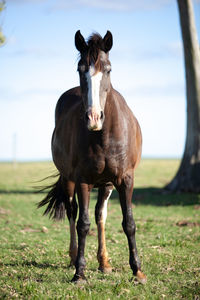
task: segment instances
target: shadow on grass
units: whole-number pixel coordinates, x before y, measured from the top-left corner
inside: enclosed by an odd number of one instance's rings
[[[164,206],[179,205],[183,206],[190,205],[200,204],[200,195],[188,193],[166,193],[166,191],[162,189],[150,187],[146,188],[135,188],[133,194],[132,202],[136,205],[147,205]],[[115,201],[119,199],[118,192],[114,189],[111,195],[111,199]]]
[[[164,190],[159,188],[149,187],[145,187],[147,188],[135,188],[133,194],[133,201],[132,199],[133,204],[138,205],[150,205],[161,206],[182,205],[182,206],[200,204],[200,194],[184,193],[168,193]],[[19,190],[15,189],[17,190],[0,190],[0,194],[44,194],[47,192],[46,191],[24,190]],[[111,195],[111,200],[114,201],[119,201],[118,198],[119,200],[118,192],[114,189]],[[97,198],[97,189],[93,189],[93,198]]]
[[[20,263],[21,262],[17,261],[16,262],[1,264],[5,266],[6,266],[10,267],[8,266],[14,267],[18,266],[27,267],[25,266],[30,267],[35,267],[41,269],[48,269],[46,268],[54,269],[58,269],[62,267],[59,265],[57,265],[51,264],[47,262],[41,263],[37,263],[37,262],[33,260],[34,261],[24,261]],[[67,268],[66,266],[65,268]]]
[[[0,194],[43,194],[47,193],[45,191],[29,190],[16,190],[18,189],[14,190],[2,190],[4,189],[0,190]]]

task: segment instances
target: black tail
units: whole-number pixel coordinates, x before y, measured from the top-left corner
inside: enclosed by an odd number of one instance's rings
[[[42,189],[43,191],[48,189],[51,188],[47,195],[42,201],[38,203],[37,207],[39,208],[43,206],[48,205],[45,211],[44,210],[44,215],[49,215],[50,218],[58,220],[65,219],[66,214],[67,210],[67,203],[66,195],[62,187],[61,181],[61,177],[59,175],[59,178],[56,183],[50,186],[46,187]]]

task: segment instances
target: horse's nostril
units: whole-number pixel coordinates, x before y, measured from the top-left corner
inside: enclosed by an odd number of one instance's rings
[[[104,118],[104,114],[102,110],[100,114],[100,119],[102,120]]]
[[[85,119],[88,121],[89,120],[89,116],[87,111],[85,114]]]

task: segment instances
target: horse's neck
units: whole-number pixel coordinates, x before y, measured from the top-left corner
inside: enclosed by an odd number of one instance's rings
[[[117,91],[112,88],[111,89],[107,97],[106,102],[105,109],[105,113],[106,117],[112,121],[114,121],[120,117],[121,109],[121,96]]]
[[[105,117],[104,126],[105,134],[106,132],[109,136],[112,135],[112,136],[119,132],[120,128],[121,128],[122,124],[121,125],[122,120],[120,100],[120,94],[119,94],[114,90],[112,89],[108,95],[106,102],[105,108],[104,113],[105,111]]]

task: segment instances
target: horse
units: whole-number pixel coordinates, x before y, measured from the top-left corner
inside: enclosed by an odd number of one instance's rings
[[[128,240],[129,252],[129,261],[133,274],[141,284],[146,282],[146,276],[141,270],[141,266],[136,247],[135,232],[136,228],[132,212],[132,197],[134,181],[134,171],[139,162],[141,157],[142,141],[141,130],[137,120],[129,108],[121,94],[112,87],[110,76],[111,66],[109,59],[109,53],[113,44],[113,37],[109,30],[103,38],[97,33],[93,33],[86,41],[79,30],[75,33],[75,45],[79,53],[78,71],[80,79],[80,86],[71,89],[62,94],[57,103],[55,111],[55,127],[52,137],[52,151],[53,161],[59,172],[59,177],[56,183],[52,185],[46,197],[39,203],[37,207],[47,206],[44,212],[54,219],[63,219],[67,215],[70,226],[70,238],[69,255],[76,270],[72,281],[77,282],[86,280],[84,272],[86,265],[86,261],[84,256],[86,236],[89,230],[90,222],[88,213],[90,197],[90,193],[93,188],[98,188],[98,195],[95,210],[95,217],[98,234],[98,248],[97,257],[99,264],[99,270],[106,273],[112,271],[106,247],[105,228],[108,200],[114,187],[118,193],[123,217],[122,226]],[[79,217],[76,225],[77,209],[79,209]],[[76,233],[78,237],[78,246],[76,239]],[[79,201],[77,206],[76,195]]]

